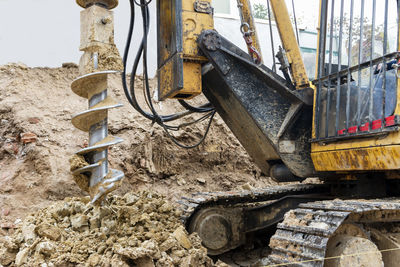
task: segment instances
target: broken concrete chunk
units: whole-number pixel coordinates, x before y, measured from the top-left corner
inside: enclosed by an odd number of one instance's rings
[[[56,241],[60,239],[61,235],[60,229],[52,225],[43,223],[36,227],[35,231],[37,235],[41,236],[42,237],[46,237],[50,239],[51,240]]]
[[[163,252],[170,250],[172,248],[178,244],[176,239],[173,237],[168,238],[165,242],[163,242],[160,246],[160,251]]]
[[[192,245],[190,241],[186,232],[186,231],[183,226],[181,226],[175,230],[173,234],[172,234],[175,238],[180,244],[183,247],[187,249],[189,249],[193,246]]]
[[[94,254],[92,254],[89,258],[87,262],[88,265],[91,266],[98,266],[100,265],[101,257],[101,256],[96,253]]]
[[[46,241],[44,242],[40,242],[36,247],[36,251],[41,254],[48,256],[50,256],[53,252],[54,254],[55,249],[55,245],[53,243]]]
[[[123,197],[126,202],[126,205],[133,205],[138,199],[137,195],[133,194],[135,193],[130,192],[126,194],[125,193],[124,197]]]
[[[203,178],[197,178],[197,181],[202,184],[205,184],[206,182],[207,181]]]
[[[4,247],[2,248],[0,248],[0,265],[8,266],[10,264],[15,261],[16,255],[16,253],[11,252],[7,249]]]
[[[37,135],[33,133],[29,132],[25,132],[27,133],[23,133],[19,136],[21,137],[21,142],[24,144],[32,143],[37,141]]]
[[[88,226],[88,217],[85,215],[79,214],[77,214],[71,217],[71,221],[72,229],[75,230],[82,230],[82,228]]]
[[[22,232],[23,237],[25,242],[31,245],[36,238],[35,230],[36,226],[33,224],[27,222],[25,223],[24,223],[21,230]]]
[[[153,256],[157,254],[159,252],[156,244],[152,241],[147,241],[143,242],[141,246],[136,248],[123,248],[119,246],[119,247],[116,251],[116,253],[122,256],[124,256],[130,259],[134,260],[149,256]]]
[[[16,266],[20,266],[25,263],[28,258],[30,248],[25,248],[21,250],[17,253],[15,260],[15,262]]]

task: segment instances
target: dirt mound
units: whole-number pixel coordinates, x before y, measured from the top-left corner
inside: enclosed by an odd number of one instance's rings
[[[195,234],[188,235],[184,228],[179,221],[180,212],[175,209],[168,201],[156,194],[145,192],[138,194],[129,193],[122,197],[110,196],[106,201],[106,205],[99,207],[88,204],[89,198],[74,198],[58,202],[27,217],[18,231],[11,237],[4,238],[0,247],[0,264],[4,265],[19,266],[141,266],[145,267],[156,266],[215,266],[210,258],[208,258],[206,249],[202,247],[199,237]]]
[[[85,110],[88,104],[87,100],[73,94],[70,88],[71,83],[78,75],[78,69],[72,64],[67,64],[62,68],[29,68],[21,64],[11,64],[0,67],[0,236],[11,234],[18,225],[18,221],[31,212],[46,207],[55,201],[74,196],[85,196],[74,182],[69,169],[69,158],[77,151],[87,145],[88,135],[72,127],[71,120],[73,115]],[[145,190],[166,195],[169,200],[175,200],[184,195],[199,191],[217,191],[234,189],[247,183],[255,187],[264,187],[273,183],[270,179],[262,176],[245,151],[220,118],[216,116],[207,139],[200,147],[190,150],[182,149],[173,144],[160,127],[145,119],[132,109],[124,97],[119,74],[110,77],[109,94],[125,107],[110,111],[109,118],[110,134],[123,138],[125,142],[111,148],[109,152],[110,167],[124,171],[125,175],[124,185],[114,194],[121,195],[131,191]],[[197,141],[204,130],[206,121],[202,124],[187,128],[183,131],[174,134],[179,141],[188,143]],[[169,114],[183,109],[175,101],[154,104],[160,113]],[[137,78],[135,82],[138,96],[142,93],[143,80]],[[151,83],[152,90],[157,86],[154,79]],[[145,101],[139,97],[142,106],[146,106]],[[185,118],[186,122],[194,118]]]

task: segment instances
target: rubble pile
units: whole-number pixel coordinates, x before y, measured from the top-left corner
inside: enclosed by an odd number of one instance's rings
[[[21,227],[11,236],[6,236],[0,239],[0,265],[7,266],[134,266],[150,267],[155,266],[215,266],[212,261],[207,255],[206,249],[201,245],[201,241],[196,234],[189,235],[179,221],[180,212],[163,197],[149,192],[143,192],[139,194],[127,193],[123,197],[109,196],[101,207],[91,205],[88,198],[68,198],[28,216],[24,221]]]

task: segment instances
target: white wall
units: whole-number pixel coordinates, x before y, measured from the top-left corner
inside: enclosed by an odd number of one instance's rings
[[[39,66],[57,67],[66,62],[78,62],[82,52],[78,50],[80,39],[80,21],[79,14],[82,9],[72,0],[0,0],[0,8],[1,12],[0,21],[0,65],[10,62],[22,62],[32,67]],[[246,46],[239,29],[240,23],[236,13],[231,16],[215,16],[215,27],[218,32],[246,51]],[[130,15],[129,1],[121,0],[119,5],[115,10],[115,40],[118,48],[122,54],[124,50]],[[156,27],[155,0],[150,3],[152,23],[149,36],[148,49],[149,53],[148,57],[150,76],[154,76],[157,64],[156,39]],[[271,68],[272,62],[271,44],[269,37],[269,24],[258,21],[257,28],[265,64]],[[142,34],[141,16],[138,7],[136,13],[134,40],[134,45],[131,49],[130,64],[131,64]],[[275,48],[277,49],[279,42],[279,36],[275,26],[273,28]]]
[[[58,67],[64,62],[78,62],[81,54],[78,48],[80,43],[80,19],[79,14],[82,9],[76,4],[74,0],[0,0],[0,64],[5,64],[9,62],[22,62],[32,67],[39,66]],[[129,1],[121,0],[119,5],[115,10],[115,39],[118,48],[122,55],[125,44],[130,15]],[[155,14],[152,17],[152,27],[150,31],[152,38],[148,45],[150,53],[149,60],[155,67],[156,57],[156,44],[155,39],[156,33],[155,26]],[[142,33],[141,20],[139,10],[137,7],[135,42],[134,50],[137,46],[139,37]],[[155,1],[150,4],[150,8],[154,9]]]

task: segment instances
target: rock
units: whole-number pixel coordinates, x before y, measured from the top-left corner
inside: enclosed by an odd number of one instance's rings
[[[9,63],[5,65],[7,66],[21,69],[22,70],[28,70],[29,67],[25,64],[21,62],[18,62],[14,63]]]
[[[172,248],[177,245],[177,240],[173,237],[168,238],[165,242],[163,242],[160,246],[160,251],[163,252],[170,250]]]
[[[14,262],[18,254],[18,262],[24,266],[40,266],[45,262],[47,267],[58,266],[64,266],[66,260],[73,259],[75,266],[127,266],[132,265],[145,267],[176,266],[187,264],[194,266],[212,266],[206,254],[206,249],[201,246],[201,242],[194,234],[189,236],[180,222],[174,206],[159,195],[146,192],[137,195],[128,195],[124,198],[116,196],[110,196],[101,207],[91,205],[83,198],[68,198],[49,207],[38,211],[27,217],[11,238],[0,238],[0,258],[4,262]],[[127,200],[132,205],[126,205]]]
[[[61,235],[60,229],[52,225],[48,224],[39,224],[41,225],[37,226],[35,230],[36,234],[42,237],[46,237],[50,239],[51,240],[56,241],[60,239]]]
[[[2,149],[11,155],[17,155],[19,151],[19,147],[16,143],[12,142],[13,143],[8,143],[4,144],[2,148],[4,148]]]
[[[151,257],[159,253],[159,251],[156,244],[152,241],[147,241],[143,242],[141,247],[133,248],[122,248],[121,246],[117,246],[119,247],[116,251],[117,254],[121,255],[133,260],[139,259],[145,257]]]
[[[100,227],[100,220],[99,216],[93,216],[95,217],[90,217],[89,221],[90,227],[91,231],[92,230],[96,229]]]
[[[250,191],[254,189],[249,183],[245,183],[247,184],[244,184],[240,187],[244,190],[246,190]]]
[[[25,132],[27,133],[23,133],[19,136],[21,137],[21,142],[24,144],[32,143],[37,141],[37,135],[33,133],[29,132]]]
[[[177,257],[179,258],[183,258],[185,255],[185,251],[181,249],[182,250],[176,250],[172,252],[172,255]]]
[[[99,266],[101,260],[101,256],[96,253],[94,254],[92,254],[89,258],[87,262],[88,265],[91,266]]]
[[[1,214],[2,212],[2,216],[8,216],[10,213],[10,209],[6,208],[3,208]]]
[[[53,243],[46,241],[44,242],[40,242],[36,247],[36,251],[41,254],[48,256],[55,252],[55,245]]]
[[[22,228],[21,229],[24,241],[28,244],[32,244],[33,242],[36,238],[35,230],[36,226],[34,224],[25,222],[22,226]]]
[[[218,260],[215,265],[219,267],[231,267],[229,265],[225,263],[220,260]],[[267,265],[269,265],[268,263]]]
[[[190,241],[186,232],[186,231],[183,226],[181,226],[175,230],[172,235],[174,236],[176,240],[180,243],[181,246],[187,249],[189,249],[193,246],[192,245]]]
[[[15,258],[15,262],[16,266],[20,266],[24,264],[28,258],[30,248],[25,248],[21,250],[17,253],[17,254]]]
[[[65,217],[69,216],[71,214],[71,210],[69,205],[65,204],[63,205],[57,206],[53,213],[52,214],[53,218],[60,220]]]
[[[13,251],[17,252],[19,248],[18,245],[15,240],[8,236],[4,236],[4,237],[0,239],[0,245],[3,244],[5,248],[7,248],[8,251]]]
[[[136,260],[135,261],[136,266],[145,267],[153,267],[155,266],[153,260],[151,258],[147,257],[142,257],[144,258],[140,258]]]
[[[97,250],[98,255],[99,254],[103,254],[104,252],[107,248],[108,247],[104,245],[100,245]]]
[[[78,231],[85,227],[89,225],[88,222],[88,217],[85,215],[79,214],[77,214],[71,217],[71,221],[72,229],[74,230],[78,230]]]
[[[67,69],[72,68],[78,68],[78,65],[76,63],[70,62],[65,62],[67,63],[62,63],[62,68],[69,68]]]
[[[0,228],[5,229],[14,229],[16,228],[15,224],[14,224],[11,222],[5,222],[0,224]]]
[[[137,202],[138,198],[134,193],[130,192],[126,194],[125,193],[124,197],[123,197],[126,202],[126,205],[132,205]]]
[[[177,180],[177,184],[180,186],[182,186],[186,184],[186,183],[185,179],[181,178],[178,178]]]
[[[125,261],[123,261],[121,256],[116,254],[114,254],[114,256],[112,258],[110,263],[111,267],[130,267],[129,263],[128,265]]]
[[[10,264],[15,261],[16,255],[16,253],[11,252],[7,249],[4,247],[2,248],[0,248],[0,265],[2,265],[6,266]]]
[[[115,220],[104,218],[101,223],[102,231],[106,235],[114,231],[115,228],[117,223]]]
[[[31,124],[38,124],[40,121],[40,119],[36,117],[30,117],[32,118],[28,118],[28,122]]]
[[[181,267],[189,267],[193,266],[193,263],[194,261],[191,255],[188,256],[183,258],[181,263]]]
[[[203,178],[197,178],[197,181],[202,184],[205,184],[206,182],[207,181]]]

